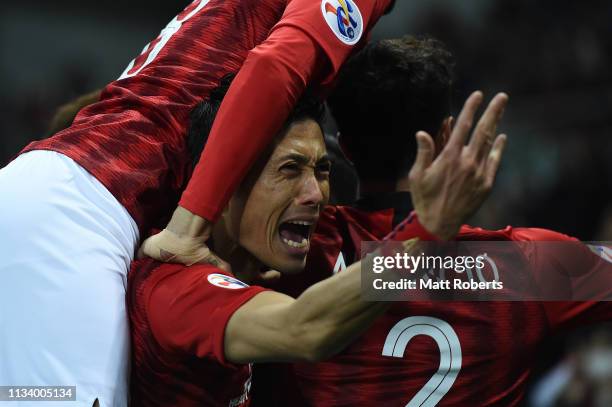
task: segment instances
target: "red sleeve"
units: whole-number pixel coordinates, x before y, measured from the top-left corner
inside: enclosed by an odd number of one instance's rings
[[[571,286],[574,298],[612,298],[612,264],[598,250],[599,246],[590,246],[572,237],[556,232],[544,229],[530,228],[515,228],[512,232],[512,239],[518,241],[526,241],[530,242],[527,253],[536,271],[557,269],[570,279]],[[588,324],[612,321],[612,301],[556,301],[543,303],[552,328],[556,330],[571,329]],[[539,284],[550,284],[550,273],[544,272],[546,281],[539,281]]]
[[[268,39],[251,51],[229,90],[222,104],[201,158],[181,199],[180,205],[192,212],[211,221],[216,221],[237,186],[259,155],[281,128],[295,104],[309,84],[326,82],[335,76],[338,69],[354,48],[338,36],[336,28],[328,20],[334,13],[324,13],[325,2],[309,0],[292,0],[288,5],[282,18],[272,31]],[[349,24],[360,20],[361,38],[380,16],[378,12],[379,4],[374,0],[358,0],[349,2],[354,7]]]
[[[166,275],[152,286],[148,294],[148,300],[145,305],[153,334],[157,342],[165,349],[171,352],[187,353],[200,358],[212,359],[222,364],[227,364],[224,353],[224,337],[226,325],[235,311],[256,295],[266,289],[255,286],[250,287],[219,269],[203,264],[179,269]]]
[[[370,31],[381,16],[380,9],[381,0],[331,0],[323,1],[301,0],[290,1],[282,18],[275,28],[289,27],[290,26],[301,30],[315,40],[317,44],[324,52],[332,66],[331,76],[335,75],[344,62],[353,51],[355,46],[359,46],[367,40]]]
[[[383,240],[390,240],[399,241],[408,240],[417,237],[424,241],[439,241],[439,238],[428,231],[419,221],[417,214],[413,211],[407,218],[396,226],[393,231],[386,236]]]

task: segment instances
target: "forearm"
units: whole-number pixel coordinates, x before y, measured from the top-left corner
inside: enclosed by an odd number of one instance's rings
[[[371,324],[373,320],[387,309],[388,303],[369,303],[361,300],[361,278],[360,263],[356,263],[337,275],[312,286],[297,299],[275,292],[264,292],[256,296],[237,310],[230,319],[225,332],[224,349],[226,359],[234,363],[283,362],[312,362],[324,359],[341,350]]]
[[[355,338],[369,327],[374,320],[388,309],[390,303],[376,302],[366,302],[361,297],[361,261],[350,266],[344,271],[330,278],[313,285],[292,303],[287,312],[287,321],[294,336],[308,352],[304,355],[307,360],[315,361],[327,358],[338,352],[348,345]]]
[[[306,35],[295,28],[287,27],[277,30],[262,44],[250,52],[243,66],[234,80],[221,106],[202,156],[180,201],[180,205],[194,214],[212,221],[216,220],[236,187],[256,159],[279,131],[309,82],[313,80],[321,66],[324,55],[318,46]]]
[[[265,292],[258,295],[238,309],[229,320],[225,333],[224,344],[226,358],[235,363],[276,362],[280,361],[291,362],[307,361],[313,362],[325,359],[340,351],[370,326],[373,321],[389,308],[390,302],[365,302],[361,296],[361,261],[332,277],[313,285],[295,300],[285,295],[274,292]],[[404,250],[408,253],[419,253],[418,238],[404,243]]]

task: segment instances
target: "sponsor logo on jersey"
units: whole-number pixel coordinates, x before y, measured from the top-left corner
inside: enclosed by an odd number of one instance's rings
[[[329,26],[337,37],[344,43],[348,45],[354,45],[359,41],[363,32],[363,21],[362,16],[354,0],[322,0],[321,6],[324,18]]]
[[[233,277],[221,274],[210,274],[207,279],[211,284],[221,288],[232,289],[240,289],[249,287],[248,285]]]

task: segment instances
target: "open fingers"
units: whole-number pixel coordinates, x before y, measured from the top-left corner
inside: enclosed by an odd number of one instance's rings
[[[493,144],[497,130],[497,126],[502,117],[508,101],[508,95],[504,93],[498,93],[491,101],[479,121],[476,127],[472,138],[468,146],[469,151],[476,159],[478,163],[482,162],[488,154]]]
[[[482,92],[476,91],[471,94],[466,101],[457,119],[456,125],[454,127],[447,145],[443,151],[461,151],[461,149],[464,145],[467,139],[473,124],[474,117],[478,108],[482,102],[483,96]]]
[[[422,173],[426,169],[427,169],[433,160],[435,153],[435,145],[433,140],[431,136],[427,133],[423,131],[419,131],[416,135],[417,145],[417,153],[414,164],[411,170],[411,175],[415,177]]]
[[[490,152],[489,152],[485,169],[485,183],[486,187],[490,189],[493,185],[499,168],[508,137],[504,134],[500,134],[496,139]]]

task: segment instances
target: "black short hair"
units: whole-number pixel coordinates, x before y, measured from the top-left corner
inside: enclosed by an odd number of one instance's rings
[[[440,41],[429,38],[404,37],[400,39],[383,40],[371,43],[347,61],[339,75],[336,87],[328,101],[331,110],[360,179],[367,180],[393,181],[407,174],[414,160],[416,149],[415,133],[423,129],[435,137],[445,118],[450,114],[454,64],[453,57]]]
[[[207,141],[215,119],[221,104],[236,74],[228,74],[221,79],[217,87],[211,91],[210,96],[198,104],[190,113],[188,133],[188,148],[191,156],[193,167],[197,164]],[[293,122],[309,119],[315,120],[321,128],[325,113],[324,105],[322,101],[309,91],[306,91],[304,95],[298,102],[289,116],[286,121],[286,126]]]

